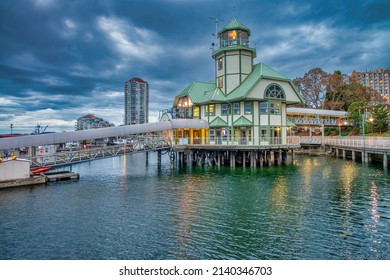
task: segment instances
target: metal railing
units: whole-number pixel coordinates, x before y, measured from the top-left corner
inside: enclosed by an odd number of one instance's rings
[[[80,162],[93,160],[101,158],[118,156],[119,155],[137,152],[155,151],[159,150],[170,149],[172,145],[171,139],[166,137],[143,137],[132,140],[125,144],[116,145],[100,147],[57,152],[53,154],[41,155],[29,158],[32,162],[31,167],[40,166],[38,167],[52,166],[65,165]]]
[[[263,146],[286,145],[299,145],[300,140],[300,136],[290,136],[285,138],[281,137],[261,137],[257,138],[251,137],[239,137],[217,136],[209,136],[211,137],[183,138],[174,138],[172,142],[176,145],[198,145],[196,144],[205,145],[234,145],[257,146]]]
[[[324,139],[325,145],[341,146],[346,147],[366,148],[375,149],[386,150],[390,150],[390,138],[386,137],[365,137],[364,141],[361,137],[360,137],[359,136],[355,137],[327,137]]]
[[[233,146],[259,147],[282,148],[294,146],[299,146],[300,141],[300,137],[296,136],[291,136],[286,138],[274,137],[262,137],[258,138],[240,137],[227,138],[223,137],[193,138],[180,138],[158,137],[140,137],[123,144],[91,148],[83,148],[67,151],[62,151],[51,154],[40,155],[29,158],[32,162],[31,167],[44,167],[64,165],[87,161],[137,152],[142,152],[164,150],[168,150],[177,145],[204,145]]]

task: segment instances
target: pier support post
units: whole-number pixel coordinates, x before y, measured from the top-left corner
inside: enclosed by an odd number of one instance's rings
[[[145,152],[145,155],[146,165],[148,165],[149,152]]]
[[[336,157],[339,158],[339,150],[336,146],[335,151],[336,149]]]
[[[346,151],[344,148],[342,151],[342,155],[344,160],[346,159]]]
[[[386,168],[388,167],[388,161],[387,154],[385,151],[383,154],[383,167]]]
[[[352,150],[352,160],[355,161],[356,160],[356,156],[355,151]]]
[[[170,153],[170,166],[172,170],[174,166],[175,157],[175,154],[172,150]]]
[[[161,165],[161,153],[160,149],[157,153],[157,159],[158,165]]]
[[[286,164],[287,160],[287,152],[288,151],[284,150],[282,152],[282,164]]]
[[[364,163],[368,163],[369,161],[369,155],[367,151],[363,151],[362,154],[362,155],[364,159]]]

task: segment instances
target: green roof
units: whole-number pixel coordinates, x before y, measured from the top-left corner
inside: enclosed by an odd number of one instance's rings
[[[247,31],[250,36],[250,29],[248,28],[237,20],[238,19],[233,18],[217,33],[220,34],[225,31],[232,30],[240,30]]]
[[[233,123],[233,126],[237,127],[244,126],[252,126],[252,122],[248,120],[248,119],[243,116],[240,117],[240,118]]]
[[[209,125],[209,127],[224,127],[228,126],[227,122],[222,119],[219,117],[218,117],[212,121]]]
[[[215,81],[207,82],[194,82],[187,87],[180,93],[176,97],[176,98],[188,95],[194,105],[198,105],[212,103],[224,103],[233,102],[245,99],[252,91],[255,86],[264,78],[279,81],[284,81],[289,83],[303,103],[303,98],[299,91],[289,78],[263,63],[259,63],[254,66],[252,71],[241,84],[227,95],[219,88],[216,88]]]

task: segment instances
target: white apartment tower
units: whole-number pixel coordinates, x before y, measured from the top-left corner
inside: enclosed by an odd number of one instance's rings
[[[370,91],[373,92],[377,92],[383,99],[385,103],[390,103],[390,71],[386,69],[382,68],[380,68],[374,71],[358,72],[357,73],[359,77],[360,81],[360,83],[364,86],[369,87]]]
[[[143,80],[139,78],[133,78],[125,82],[124,87],[124,94],[125,116],[124,121],[125,125],[139,124],[148,123],[149,111],[149,91],[148,82]]]

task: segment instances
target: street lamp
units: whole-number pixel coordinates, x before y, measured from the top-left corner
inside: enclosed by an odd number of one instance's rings
[[[13,134],[13,130],[14,124],[10,124],[11,134]]]
[[[339,137],[341,140],[341,127],[343,124],[343,120],[341,119],[338,120],[339,133]]]

